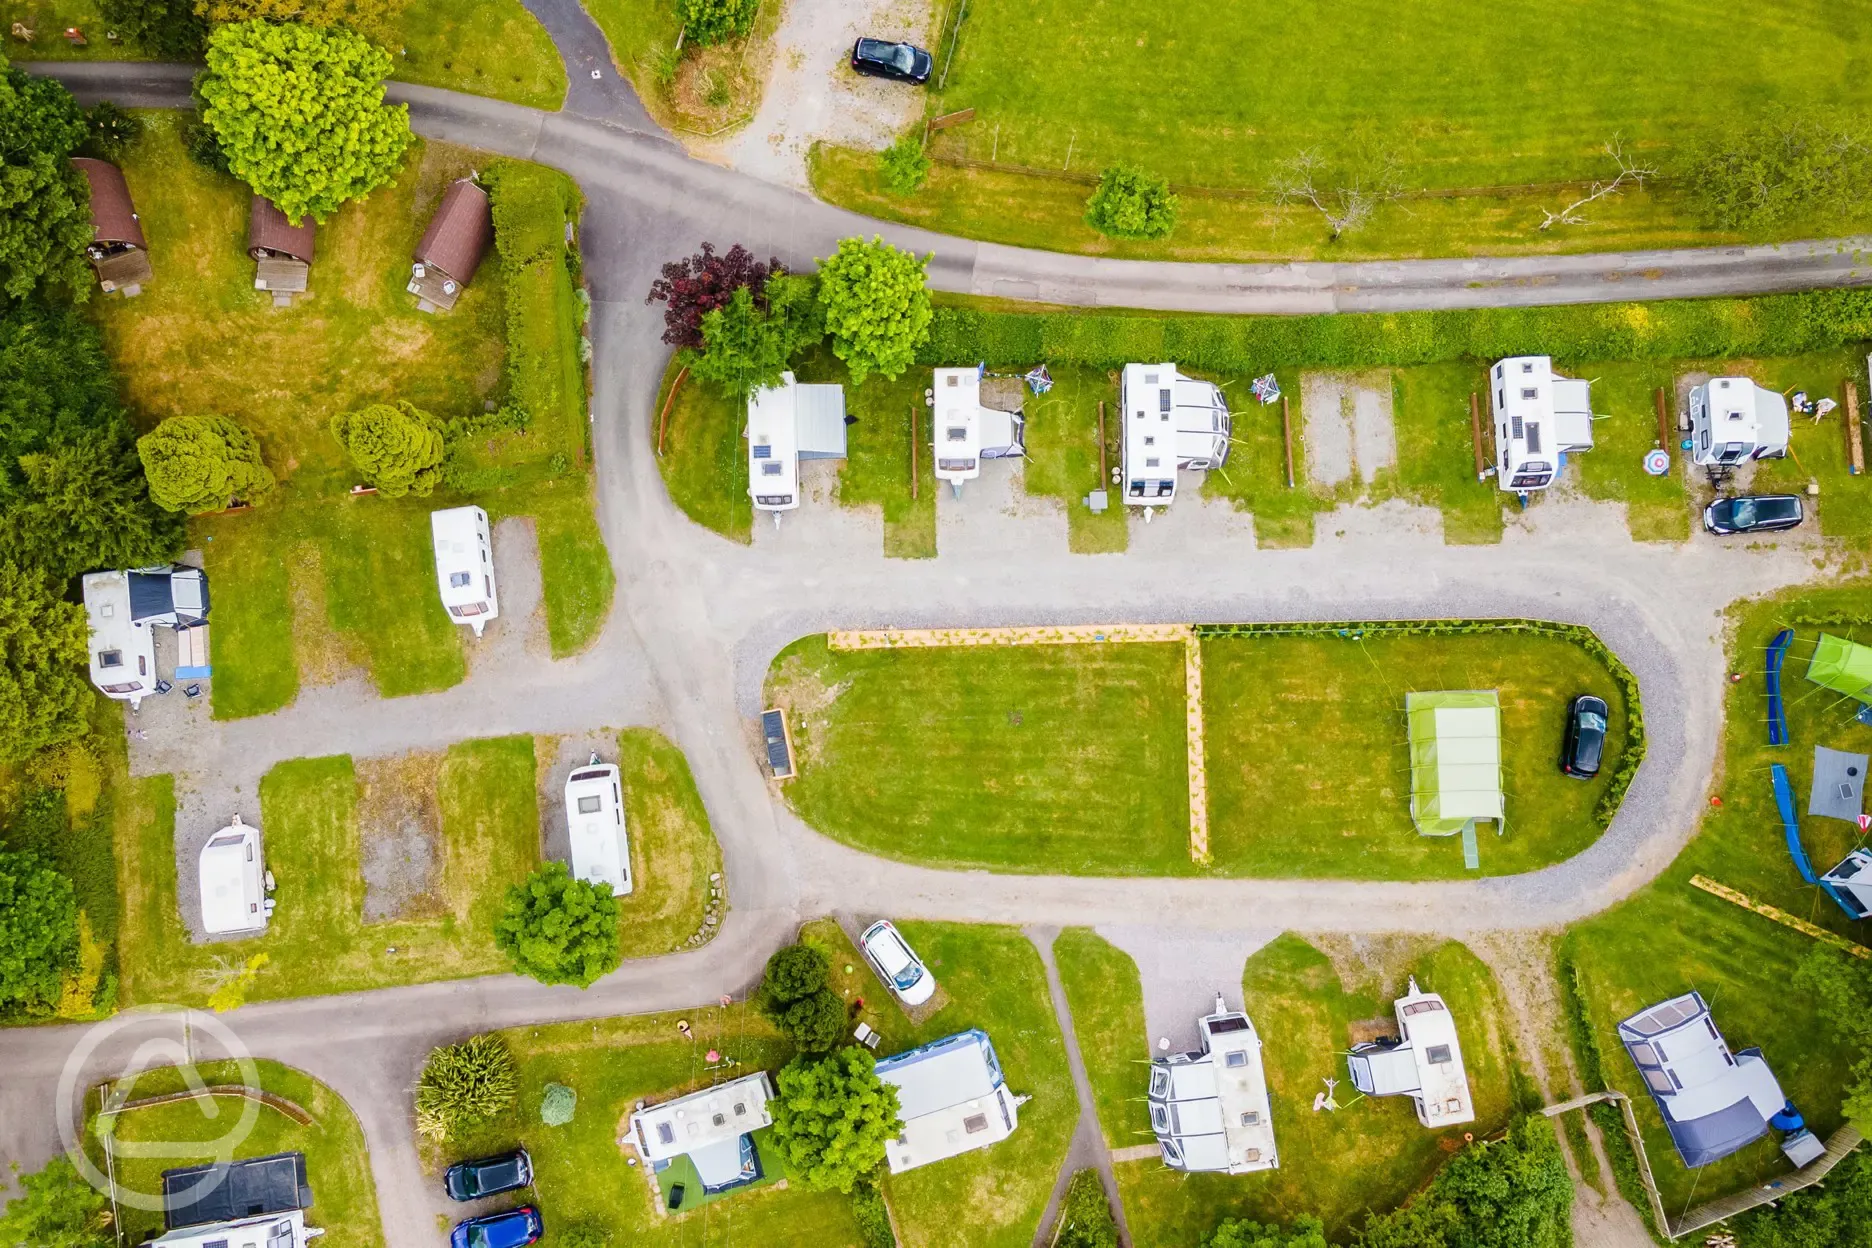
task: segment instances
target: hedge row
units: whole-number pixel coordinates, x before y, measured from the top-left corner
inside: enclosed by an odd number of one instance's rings
[[[584,404],[583,367],[578,355],[579,313],[573,283],[574,250],[566,239],[566,228],[577,210],[576,190],[565,176],[545,167],[512,160],[498,160],[484,176],[493,208],[496,250],[505,281],[507,403],[518,413],[517,425],[550,422],[554,427],[582,428]]]
[[[1412,620],[1218,624],[1195,626],[1199,637],[1239,637],[1313,635],[1336,635],[1355,640],[1369,634],[1396,636],[1454,635],[1517,632],[1568,639],[1605,664],[1623,693],[1627,708],[1627,743],[1593,816],[1601,830],[1609,826],[1645,754],[1646,737],[1638,682],[1621,660],[1586,626],[1525,619],[1473,620]]]
[[[1545,354],[1576,361],[1597,361],[1790,355],[1872,338],[1872,290],[1853,289],[1745,298],[1541,307],[1292,316],[1119,315],[1075,312],[1036,314],[939,307],[919,362],[936,365],[978,361],[1004,366],[1042,361],[1110,369],[1131,361],[1171,360],[1205,372],[1242,374],[1295,366],[1350,367],[1418,365],[1460,359],[1490,360],[1520,354]]]

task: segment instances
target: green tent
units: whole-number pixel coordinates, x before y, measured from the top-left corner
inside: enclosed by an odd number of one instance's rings
[[[1505,816],[1501,777],[1500,720],[1499,700],[1496,691],[1445,691],[1407,694],[1406,709],[1411,767],[1411,816],[1422,835],[1454,835],[1471,829],[1477,820],[1493,820],[1500,826]]]
[[[1829,634],[1821,633],[1806,672],[1806,678],[1818,685],[1864,702],[1872,702],[1872,648]]]

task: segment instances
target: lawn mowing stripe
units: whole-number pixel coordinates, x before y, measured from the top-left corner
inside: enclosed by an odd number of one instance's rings
[[[1861,959],[1872,958],[1872,949],[1799,918],[1767,903],[1755,901],[1744,893],[1697,874],[1689,882],[1695,887],[1800,932],[1809,937]]]

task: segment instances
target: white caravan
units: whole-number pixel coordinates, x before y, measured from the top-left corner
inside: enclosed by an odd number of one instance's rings
[[[599,764],[595,754],[589,765],[575,769],[569,776],[564,789],[565,812],[570,848],[572,874],[580,880],[611,885],[613,896],[625,896],[633,891],[627,835],[621,802],[620,771],[616,765]]]
[[[268,924],[272,903],[265,897],[265,875],[259,829],[244,824],[237,813],[230,824],[216,833],[201,850],[198,864],[203,930],[212,935],[229,935],[263,931]]]
[[[1689,401],[1694,464],[1721,469],[1764,458],[1781,458],[1787,455],[1790,432],[1789,408],[1783,395],[1762,388],[1746,377],[1718,377],[1692,389]]]
[[[157,681],[154,640],[150,626],[133,619],[129,574],[122,570],[89,573],[82,578],[82,591],[89,627],[89,675],[95,686],[112,699],[127,700],[134,711],[143,697],[152,692]]]
[[[962,483],[980,477],[982,460],[1024,456],[1024,421],[1018,403],[1020,379],[1013,379],[1013,408],[984,405],[981,368],[936,368],[932,393],[934,450],[934,476],[950,483],[955,496],[960,498]]]
[[[470,625],[476,637],[481,637],[487,623],[499,617],[499,609],[491,547],[491,532],[486,511],[473,505],[431,512],[432,532],[438,586],[442,603],[454,621]]]
[[[1589,382],[1554,374],[1550,356],[1523,356],[1500,360],[1491,371],[1491,406],[1496,454],[1496,472],[1499,488],[1518,493],[1544,489],[1552,484],[1566,454],[1592,450],[1594,440]]]
[[[748,444],[749,493],[755,509],[773,514],[777,526],[781,514],[800,505],[799,460],[805,459],[844,459],[847,453],[845,411],[842,386],[831,384],[799,384],[792,372],[785,372],[779,385],[758,389],[749,396],[745,434]]]
[[[1123,494],[1128,505],[1148,507],[1167,506],[1175,497],[1178,469],[1199,470],[1220,467],[1227,459],[1233,422],[1220,388],[1211,383],[1182,375],[1173,364],[1126,364],[1122,372],[1120,406],[1123,431],[1121,442]]]
[[[1279,1167],[1259,1035],[1244,1012],[1227,1010],[1220,994],[1213,1013],[1199,1021],[1202,1051],[1163,1057],[1152,1062],[1148,1100],[1151,1123],[1166,1166],[1181,1171],[1243,1174]]]
[[[1406,995],[1394,1001],[1394,1010],[1401,1037],[1394,1041],[1354,1044],[1347,1059],[1353,1083],[1361,1091],[1371,1096],[1408,1095],[1413,1099],[1422,1126],[1439,1129],[1473,1122],[1475,1114],[1454,1019],[1440,995],[1422,991],[1411,977]]]

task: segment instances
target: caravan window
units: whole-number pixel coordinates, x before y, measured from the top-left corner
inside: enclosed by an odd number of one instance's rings
[[[1540,425],[1529,422],[1526,426],[1526,448],[1529,454],[1539,453],[1542,449],[1541,444]]]
[[[466,572],[456,572],[450,574],[449,583],[452,588],[459,588],[469,586],[472,575]]]
[[[984,1132],[988,1129],[989,1123],[986,1114],[975,1114],[964,1119],[965,1133],[974,1134]]]
[[[580,796],[577,802],[578,814],[591,814],[600,812],[602,803],[601,797],[595,796]]]
[[[1232,1050],[1225,1055],[1225,1066],[1231,1068],[1242,1068],[1248,1066],[1247,1052],[1240,1050]]]
[[[120,651],[110,650],[98,653],[98,665],[102,668],[110,668],[122,666],[122,656]]]
[[[1662,1071],[1656,1070],[1643,1071],[1648,1087],[1654,1092],[1666,1095],[1671,1095],[1674,1091],[1672,1083]]]
[[[1426,1048],[1425,1053],[1425,1060],[1431,1064],[1446,1064],[1452,1061],[1451,1047],[1446,1045],[1433,1045]]]
[[[946,430],[946,439],[951,442],[961,442],[966,440],[968,430],[963,426],[948,426]]]
[[[1532,401],[1538,398],[1538,390],[1534,388],[1523,388],[1520,393],[1523,400],[1528,401]]]
[[[660,1143],[665,1144],[673,1144],[675,1137],[673,1125],[666,1122],[657,1124],[657,1136]]]
[[[761,464],[762,475],[769,476],[780,476],[783,472],[783,465],[777,462],[769,461]]]

